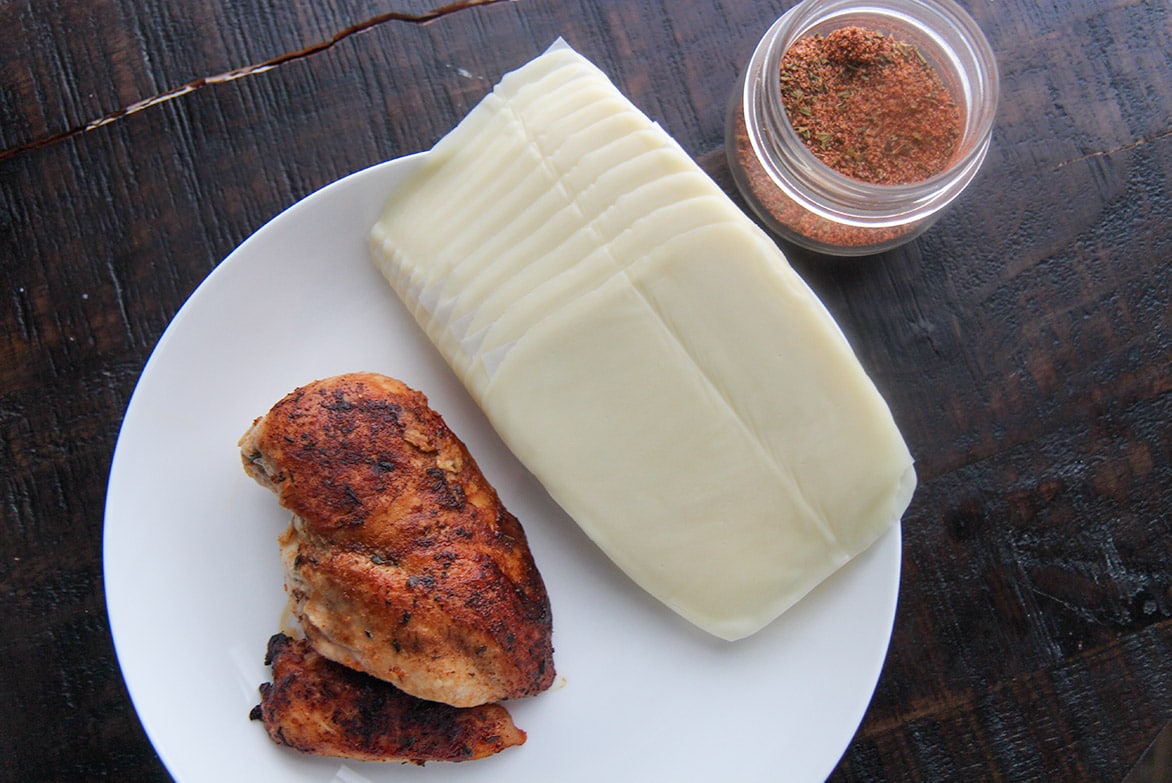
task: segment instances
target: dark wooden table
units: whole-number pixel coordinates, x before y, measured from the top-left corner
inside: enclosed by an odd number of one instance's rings
[[[987,164],[972,187],[924,237],[882,256],[842,263],[794,251],[790,258],[832,309],[886,396],[917,460],[921,486],[905,519],[901,595],[890,651],[870,709],[834,775],[835,780],[1120,780],[1172,714],[1172,304],[1172,15],[1167,2],[1134,0],[965,0],[998,54],[1003,84],[999,118]],[[0,779],[13,781],[166,780],[124,689],[108,627],[102,581],[103,500],[112,452],[130,393],[156,341],[187,296],[236,245],[280,210],[335,179],[384,159],[428,148],[501,76],[562,36],[606,70],[626,93],[722,181],[724,110],[739,69],[766,26],[792,3],[719,0],[469,2],[436,10],[426,1],[6,0],[0,6],[0,460],[3,476],[0,553]]]

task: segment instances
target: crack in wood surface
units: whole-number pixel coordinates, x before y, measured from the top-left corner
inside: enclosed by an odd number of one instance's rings
[[[1106,150],[1096,151],[1062,161],[1053,166],[1052,170],[1057,171],[1069,165],[1080,162],[1136,149],[1146,144],[1155,142],[1172,136],[1172,127],[1162,131],[1139,139],[1133,142]]]
[[[456,0],[421,13],[391,11],[376,15],[339,31],[329,38],[298,50],[281,54],[264,61],[230,70],[216,75],[198,78],[177,87],[138,101],[77,126],[0,151],[0,161],[25,153],[45,148],[97,129],[143,110],[170,101],[197,90],[269,71],[287,63],[300,60],[328,50],[350,37],[389,22],[403,22],[415,24],[426,24],[453,13],[472,8],[519,0]]]

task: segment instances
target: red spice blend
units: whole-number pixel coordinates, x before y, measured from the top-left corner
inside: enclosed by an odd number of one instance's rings
[[[924,180],[947,168],[962,132],[962,114],[938,74],[914,46],[877,31],[848,26],[825,35],[808,36],[796,41],[782,58],[780,78],[782,101],[792,126],[813,154],[832,168],[849,177],[873,184],[905,184]]]
[[[855,248],[875,246],[896,242],[917,229],[916,224],[874,228],[845,225],[826,219],[810,211],[787,196],[771,179],[754,152],[747,130],[743,111],[737,111],[733,116],[734,154],[748,190],[747,195],[751,204],[754,200],[776,223],[794,233],[828,248]]]

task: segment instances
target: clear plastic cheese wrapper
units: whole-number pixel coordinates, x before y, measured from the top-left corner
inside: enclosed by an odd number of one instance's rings
[[[913,460],[884,402],[831,316],[770,238],[740,211],[665,131],[643,114],[588,60],[561,42],[503,79],[424,159],[412,176],[392,193],[371,237],[375,263],[508,445],[563,509],[631,579],[680,615],[710,633],[732,641],[756,633],[900,520],[916,486]]]

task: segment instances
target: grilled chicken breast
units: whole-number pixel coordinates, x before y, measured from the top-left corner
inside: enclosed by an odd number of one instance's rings
[[[466,449],[420,393],[387,376],[363,373],[318,380],[289,394],[254,424],[240,441],[245,471],[277,494],[279,502],[295,516],[280,540],[289,603],[311,644],[325,657],[393,684],[417,697],[463,707],[532,695],[547,689],[553,680],[550,601],[518,520],[506,510]]]
[[[253,719],[262,720],[270,737],[276,742],[307,753],[372,761],[397,761],[421,764],[430,761],[467,761],[485,757],[525,742],[525,733],[516,727],[505,709],[496,703],[463,709],[412,697],[387,683],[323,658],[307,641],[279,634],[270,639],[265,663],[272,666],[273,681],[260,686],[261,702],[250,714]]]

